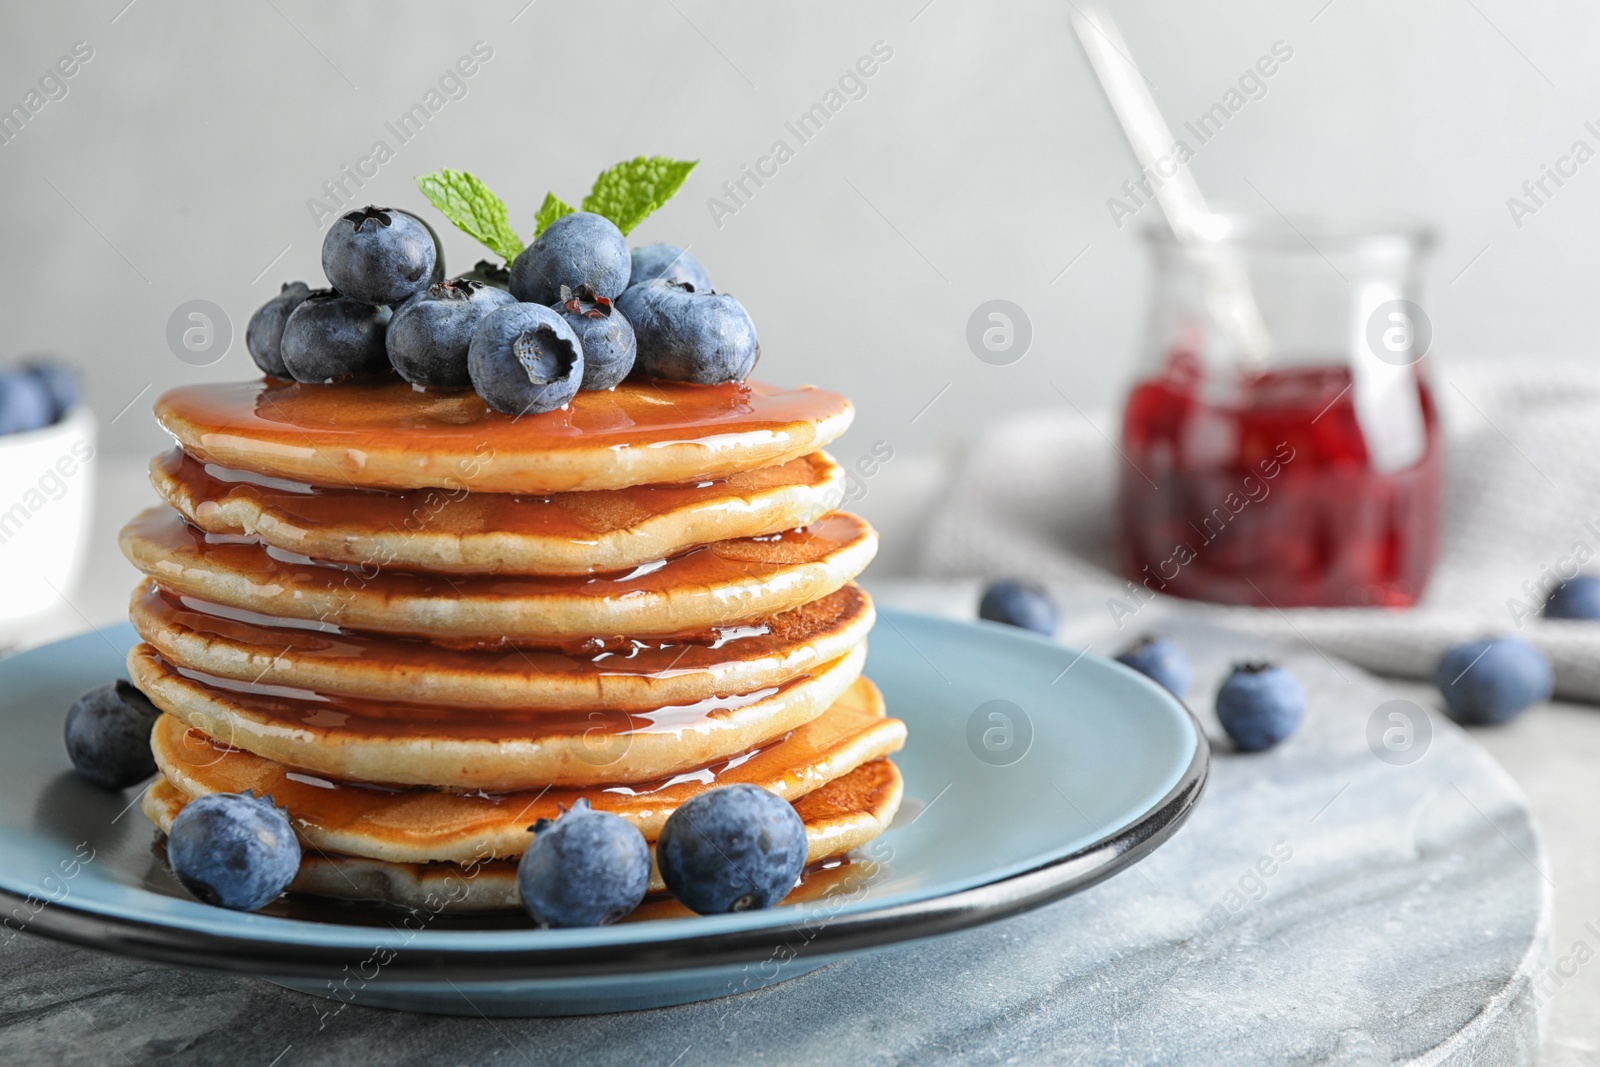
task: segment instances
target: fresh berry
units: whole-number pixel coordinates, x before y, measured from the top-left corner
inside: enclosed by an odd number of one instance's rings
[[[601,296],[614,300],[627,286],[631,269],[629,251],[621,231],[609,219],[587,212],[576,212],[555,220],[512,262],[510,290],[520,301],[548,305],[558,301],[562,285],[574,289],[585,283]]]
[[[502,264],[495,263],[485,259],[480,259],[475,265],[472,270],[461,276],[464,279],[482,282],[483,284],[507,291],[510,289],[510,275],[509,268]]]
[[[445,261],[443,244],[436,230],[421,216],[411,212],[396,209],[396,213],[407,216],[420,224],[427,232],[433,244],[434,250],[434,265],[427,279],[428,286],[444,281],[446,277]]]
[[[59,421],[64,415],[78,404],[81,398],[81,385],[77,372],[70,366],[56,359],[47,356],[28,359],[22,363],[21,369],[37,378],[44,386],[51,399],[52,407],[52,422]]]
[[[1543,613],[1546,618],[1577,620],[1591,620],[1600,619],[1600,576],[1580,575],[1555,587],[1551,592],[1543,608]]]
[[[404,211],[371,206],[345,214],[333,223],[323,241],[322,266],[331,286],[347,297],[374,305],[397,304],[431,284],[433,272],[440,263],[436,236],[422,220]]]
[[[741,381],[750,375],[761,352],[754,325],[744,307],[732,296],[699,289],[688,283],[656,280],[628,289],[616,303],[633,326],[637,340],[636,370],[644,376],[705,384]]]
[[[294,310],[310,295],[311,291],[304,282],[295,281],[283,284],[279,294],[270,299],[253,314],[247,325],[246,343],[249,353],[256,364],[264,373],[281,378],[291,377],[282,357],[280,346],[285,323]]]
[[[655,279],[691,283],[699,292],[713,289],[708,273],[696,258],[685,250],[671,244],[659,243],[633,248],[630,253],[631,269],[629,288]]]
[[[1304,692],[1297,680],[1283,668],[1265,663],[1248,663],[1237,666],[1219,689],[1216,699],[1216,713],[1224,729],[1240,750],[1261,751],[1273,747],[1294,732],[1304,716]]]
[[[271,797],[257,798],[248,791],[241,793],[211,793],[186,803],[171,825],[166,848],[168,862],[175,876],[188,890],[205,903],[235,910],[254,911],[276,899],[295,878],[301,859],[301,848],[285,813],[273,805]]]
[[[1530,705],[1548,699],[1553,691],[1553,673],[1547,657],[1527,641],[1516,637],[1474,641],[1453,647],[1441,658],[1436,674],[1436,681],[1452,717],[1462,723],[1480,725],[1504,723],[1515,717]]]
[[[581,342],[584,364],[582,388],[586,390],[611,389],[627,377],[635,362],[636,350],[635,334],[627,319],[615,310],[611,301],[597,294],[588,285],[581,285],[575,291],[563,286],[560,301],[554,307],[573,329]]]
[[[555,820],[541,819],[531,828],[535,837],[517,865],[517,886],[523,906],[542,928],[591,927],[611,924],[631,913],[643,898],[648,887],[651,864],[650,848],[637,827],[613,813],[591,811],[588,801],[581,797]]]
[[[389,308],[370,304],[347,297],[334,290],[314,290],[297,306],[284,323],[280,345],[281,358],[290,376],[300,382],[326,382],[379,373],[388,368],[385,340],[386,327],[391,315]]]
[[[753,784],[743,783],[707,790],[684,803],[667,819],[656,844],[657,861],[667,889],[683,904],[699,914],[717,914],[766,908],[779,903],[794,888],[806,862],[808,843],[804,824],[789,802]]]
[[[0,372],[0,435],[13,434],[34,430],[50,425],[54,417],[54,404],[47,386],[40,378],[25,370]]]
[[[119,790],[143,781],[156,773],[157,768],[151,749],[151,732],[161,713],[142,693],[128,682],[120,680],[93,689],[81,695],[67,712],[64,733],[68,755],[79,774],[98,785],[108,789]]]
[[[1191,668],[1186,656],[1176,643],[1164,636],[1147,635],[1115,657],[1118,661],[1149,677],[1175,695],[1182,697],[1191,680]]]
[[[1048,595],[1041,587],[1014,580],[1001,580],[990,585],[984,592],[980,601],[978,612],[980,618],[1023,628],[1048,636],[1054,635],[1058,619],[1057,609]]]
[[[516,302],[509,292],[467,279],[457,279],[433,285],[412,297],[393,314],[386,331],[386,347],[391,364],[405,380],[420,385],[462,387],[470,385],[466,359],[472,335],[482,318],[495,308]]]
[[[510,415],[537,414],[565,406],[577,394],[585,372],[581,342],[563,317],[550,308],[538,304],[516,303],[494,309],[480,321],[469,345],[468,370],[474,389],[490,407]]]

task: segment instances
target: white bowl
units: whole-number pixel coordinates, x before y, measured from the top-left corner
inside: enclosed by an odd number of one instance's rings
[[[27,618],[60,607],[71,598],[85,561],[94,492],[96,420],[89,408],[80,404],[53,425],[24,433],[0,436],[0,620],[10,621]]]

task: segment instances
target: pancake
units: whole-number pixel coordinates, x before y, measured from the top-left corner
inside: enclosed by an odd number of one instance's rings
[[[782,464],[734,473],[720,480],[687,485],[651,485],[624,489],[532,495],[468,492],[463,488],[387,492],[316,487],[202,463],[175,449],[151,462],[151,482],[164,499],[195,525],[209,533],[255,536],[266,544],[312,559],[442,573],[583,574],[622,571],[716,541],[765,535],[806,525],[828,512],[843,496],[844,471],[821,451]]]
[[[121,550],[134,565],[175,593],[275,617],[319,621],[350,629],[485,641],[664,635],[725,625],[779,613],[831,594],[861,572],[876,552],[876,533],[860,518],[837,511],[799,530],[712,544],[620,575],[580,577],[436,576],[362,568],[338,568],[284,558],[281,551],[201,533],[168,507],[148,509],[121,530]]]
[[[463,862],[391,862],[307,849],[290,890],[346,900],[385,902],[435,912],[475,912],[521,909],[515,881],[516,861],[506,859]],[[880,834],[893,821],[904,787],[898,771],[888,759],[872,760],[793,802],[808,830],[808,866],[834,860]],[[847,864],[807,873],[783,903],[800,903],[856,886],[866,875]],[[165,831],[188,798],[164,778],[158,778],[143,800],[143,812]],[[647,900],[628,918],[638,920],[689,916],[688,910],[668,899]],[[665,889],[653,862],[649,892],[658,893]]]
[[[875,687],[862,678],[824,714],[770,745],[665,781],[575,789],[541,788],[498,794],[391,788],[330,780],[218,742],[167,714],[157,721],[151,744],[162,775],[185,797],[250,789],[289,810],[301,838],[321,850],[397,862],[470,861],[519,855],[526,845],[526,828],[539,817],[553,817],[583,795],[595,809],[616,812],[653,840],[672,811],[687,799],[713,786],[749,781],[793,802],[866,763],[899,749],[905,737],[904,723],[884,717],[882,700]]]
[[[221,688],[222,681],[172,666],[145,645],[134,646],[127,659],[131,680],[159,709],[229,745],[309,772],[362,781],[471,790],[502,790],[644,781],[673,775],[740,754],[799,727],[824,713],[858,678],[867,653],[864,643],[809,676],[750,693],[643,712],[483,710],[326,697],[308,692],[240,683],[250,691]]]
[[[863,642],[875,619],[871,600],[852,583],[819,600],[742,626],[718,628],[665,641],[586,642],[566,651],[506,649],[483,651],[447,649],[426,641],[327,630],[262,625],[217,614],[229,609],[164,594],[148,579],[135,592],[129,615],[140,636],[168,661],[218,678],[299,688],[337,696],[480,708],[640,711],[781,685],[822,667]]]
[[[695,482],[785,462],[818,450],[843,433],[853,419],[853,407],[841,396],[814,388],[785,389],[749,382],[710,386],[631,379],[610,390],[580,392],[565,409],[518,418],[492,411],[475,393],[416,389],[401,380],[325,385],[263,379],[252,382],[187,386],[165,393],[155,405],[157,419],[187,453],[205,462],[326,486],[390,489],[446,488],[498,493],[544,493]]]

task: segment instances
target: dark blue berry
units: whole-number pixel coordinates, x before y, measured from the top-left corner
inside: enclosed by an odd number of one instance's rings
[[[234,910],[253,911],[276,899],[295,878],[301,859],[301,848],[285,813],[273,805],[271,797],[258,798],[249,793],[212,793],[188,802],[173,821],[166,845],[168,863],[177,879],[202,902]]]
[[[20,433],[38,429],[50,425],[54,418],[54,405],[48,388],[40,378],[25,370],[0,372],[0,435]]]
[[[517,886],[523,906],[540,926],[553,928],[592,927],[611,924],[633,912],[648,889],[651,862],[650,848],[638,828],[615,814],[592,811],[587,800],[581,798],[555,820],[541,819],[531,828],[535,837],[517,865]]]
[[[281,355],[281,340],[285,324],[290,315],[312,292],[305,283],[296,281],[283,284],[280,293],[270,299],[253,314],[247,325],[246,336],[247,350],[256,364],[264,373],[281,378],[291,377]]]
[[[1001,580],[990,585],[981,596],[978,612],[980,618],[1023,628],[1048,636],[1054,635],[1058,620],[1057,609],[1045,590],[1038,586],[1014,580]]]
[[[1216,712],[1222,726],[1238,748],[1245,751],[1260,751],[1271,748],[1292,734],[1303,718],[1305,701],[1303,689],[1295,678],[1283,668],[1263,663],[1249,663],[1236,666],[1219,690],[1216,699]]]
[[[149,778],[158,771],[150,745],[151,732],[161,713],[142,693],[126,681],[119,680],[90,690],[79,697],[69,710],[65,722],[64,736],[68,755],[79,774],[98,785],[108,789],[121,790]]]
[[[616,303],[633,326],[637,341],[636,371],[643,376],[705,384],[740,381],[748,377],[759,359],[760,347],[752,320],[742,305],[733,296],[698,289],[691,284],[656,280],[628,289]]]
[[[391,314],[390,309],[346,297],[334,290],[313,290],[290,314],[283,327],[280,345],[282,359],[290,376],[300,382],[326,382],[379,373],[389,369],[384,337]]]
[[[325,237],[322,250],[322,266],[331,286],[347,297],[374,305],[397,304],[431,284],[436,267],[442,262],[438,252],[436,235],[419,218],[403,211],[372,206],[346,214],[334,222]]]
[[[1600,619],[1600,576],[1580,575],[1557,586],[1551,592],[1542,610],[1546,618],[1576,620],[1591,620]]]
[[[634,248],[630,252],[631,264],[630,287],[656,279],[690,283],[699,291],[710,291],[713,287],[707,271],[693,255],[675,245],[664,243],[658,243]]]
[[[1164,636],[1148,635],[1117,656],[1118,661],[1149,677],[1175,695],[1182,697],[1191,680],[1191,668],[1186,656],[1176,643]]]
[[[467,356],[471,338],[482,318],[497,307],[515,303],[515,298],[505,291],[465,278],[436,284],[412,297],[393,314],[386,331],[386,344],[389,360],[397,372],[410,383],[430,386],[461,387],[470,385]]]
[[[81,398],[81,385],[77,372],[70,366],[52,357],[36,357],[24,361],[20,367],[23,371],[32,375],[42,383],[50,397],[52,406],[52,422],[59,421],[64,415],[78,404]]]
[[[1530,705],[1548,699],[1553,691],[1553,674],[1547,656],[1522,638],[1508,637],[1475,641],[1453,647],[1441,658],[1436,674],[1436,681],[1452,717],[1462,723],[1482,725],[1503,723],[1515,717]]]
[[[503,290],[510,291],[510,275],[509,268],[502,264],[495,263],[485,259],[479,259],[472,270],[461,276],[463,279],[476,281]]]
[[[781,902],[794,887],[804,867],[809,847],[804,824],[790,803],[757,786],[743,783],[707,790],[681,805],[666,821],[656,845],[657,862],[667,888],[683,905],[700,914],[718,914],[771,907]]]
[[[586,390],[611,389],[626,378],[634,365],[636,354],[635,334],[627,319],[615,310],[611,301],[584,285],[574,290],[563,288],[561,301],[553,307],[571,326],[581,342],[584,364],[582,388]]]
[[[558,301],[562,285],[574,290],[587,283],[598,295],[614,300],[627,286],[631,270],[629,251],[622,233],[609,219],[587,212],[577,212],[554,220],[513,262],[510,269],[510,290],[520,301],[548,305]]]
[[[506,414],[516,415],[542,413],[566,406],[578,392],[585,372],[581,342],[563,317],[550,308],[538,304],[514,303],[495,309],[481,320],[469,345],[468,368],[473,387],[488,405]]]

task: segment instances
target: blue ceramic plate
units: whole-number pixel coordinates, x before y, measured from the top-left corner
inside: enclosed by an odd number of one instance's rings
[[[201,904],[176,885],[152,846],[157,835],[138,810],[139,790],[109,795],[71,773],[61,740],[64,712],[79,692],[122,674],[122,655],[136,639],[127,625],[85,635],[0,661],[0,883],[1,941],[28,932],[179,965],[246,972],[331,999],[330,1012],[349,1002],[436,1012],[525,1015],[580,1013],[658,1006],[738,992],[795,976],[850,953],[990,922],[1080,891],[1141,858],[1175,832],[1201,794],[1210,758],[1204,736],[1186,709],[1164,690],[1120,665],[1058,646],[1016,629],[883,611],[866,668],[885,694],[890,714],[909,724],[909,742],[895,759],[906,780],[905,802],[894,826],[840,873],[828,896],[763,912],[636,922],[590,930],[536,930],[515,918],[473,919],[286,898],[264,913],[240,914]]]

